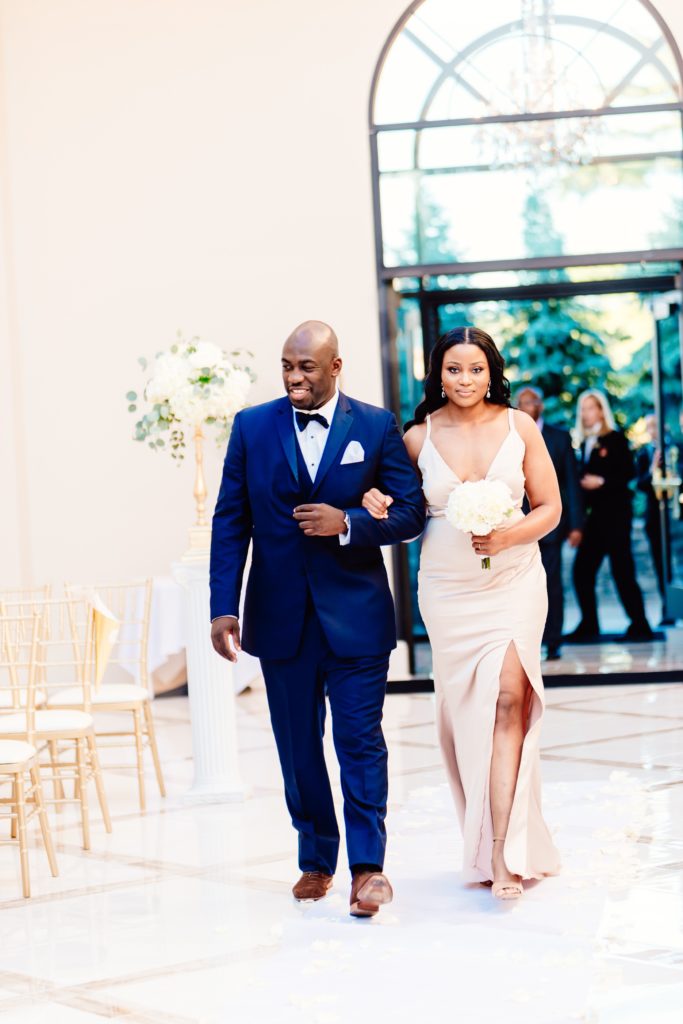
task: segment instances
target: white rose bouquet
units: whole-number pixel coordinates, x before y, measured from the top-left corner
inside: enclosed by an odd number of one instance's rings
[[[180,338],[169,350],[157,354],[151,366],[152,375],[144,388],[143,397],[152,407],[135,424],[134,440],[147,442],[154,451],[170,450],[173,459],[182,461],[186,445],[183,425],[199,427],[205,424],[217,426],[216,442],[220,445],[226,440],[235,414],[246,405],[248,391],[255,377],[250,369],[236,361],[242,354],[237,351],[227,354],[216,345],[196,338],[186,341]],[[128,391],[129,412],[138,412],[138,394],[134,391]],[[170,431],[168,446],[159,433]],[[147,369],[147,359],[139,358],[143,371]]]
[[[456,528],[466,533],[483,536],[500,527],[515,511],[511,490],[503,481],[482,479],[478,481],[468,481],[457,486],[450,494],[445,514],[448,522]],[[482,569],[490,569],[490,557],[486,556],[481,559]]]

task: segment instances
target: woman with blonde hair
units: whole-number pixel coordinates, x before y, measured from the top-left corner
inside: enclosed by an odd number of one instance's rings
[[[653,634],[645,615],[642,593],[637,581],[631,545],[632,495],[628,485],[634,474],[634,462],[626,437],[617,427],[607,396],[601,390],[591,389],[580,394],[577,405],[576,437],[580,445],[580,479],[586,506],[586,520],[581,543],[577,551],[573,568],[574,585],[581,612],[581,620],[569,638],[579,640],[596,639],[600,633],[595,592],[597,573],[605,557],[609,557],[611,570],[620,600],[630,620],[625,636],[632,640],[649,640]]]

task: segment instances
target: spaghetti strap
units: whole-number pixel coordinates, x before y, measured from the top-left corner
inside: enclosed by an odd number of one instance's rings
[[[431,414],[427,414],[425,419],[427,429],[426,432],[426,438],[430,438],[431,434]]]
[[[514,421],[514,410],[510,407],[508,410],[509,428],[511,433],[516,432],[516,429]]]

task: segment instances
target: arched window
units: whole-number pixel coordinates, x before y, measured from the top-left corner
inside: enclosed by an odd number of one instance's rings
[[[377,67],[371,95],[370,126],[385,400],[405,423],[422,396],[425,366],[438,335],[449,328],[472,322],[490,331],[501,347],[513,386],[529,381],[545,389],[548,421],[571,425],[577,395],[588,385],[605,387],[613,400],[620,425],[633,429],[645,409],[655,406],[660,438],[678,438],[683,420],[679,337],[683,330],[680,289],[683,269],[683,60],[671,34],[650,0],[493,0],[469,4],[462,0],[423,0],[412,4],[387,41]],[[417,544],[405,546],[394,555],[401,635],[414,643],[413,665],[418,667],[423,633],[416,596]],[[676,596],[675,611],[683,617],[683,558],[676,561],[667,593]]]
[[[481,4],[454,3],[450,0],[425,0],[413,4],[388,40],[377,69],[371,103],[371,134],[374,158],[379,262],[388,278],[393,268],[450,268],[467,272],[497,266],[520,267],[544,257],[561,266],[590,259],[595,263],[638,262],[642,257],[677,258],[683,253],[682,64],[680,54],[664,23],[647,0],[493,0]]]

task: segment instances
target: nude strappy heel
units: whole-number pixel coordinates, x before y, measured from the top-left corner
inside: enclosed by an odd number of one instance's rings
[[[521,882],[507,881],[496,881],[494,880],[492,884],[492,895],[496,898],[500,900],[506,901],[519,899],[523,894],[523,887]],[[505,837],[493,837],[493,842],[505,842]]]

